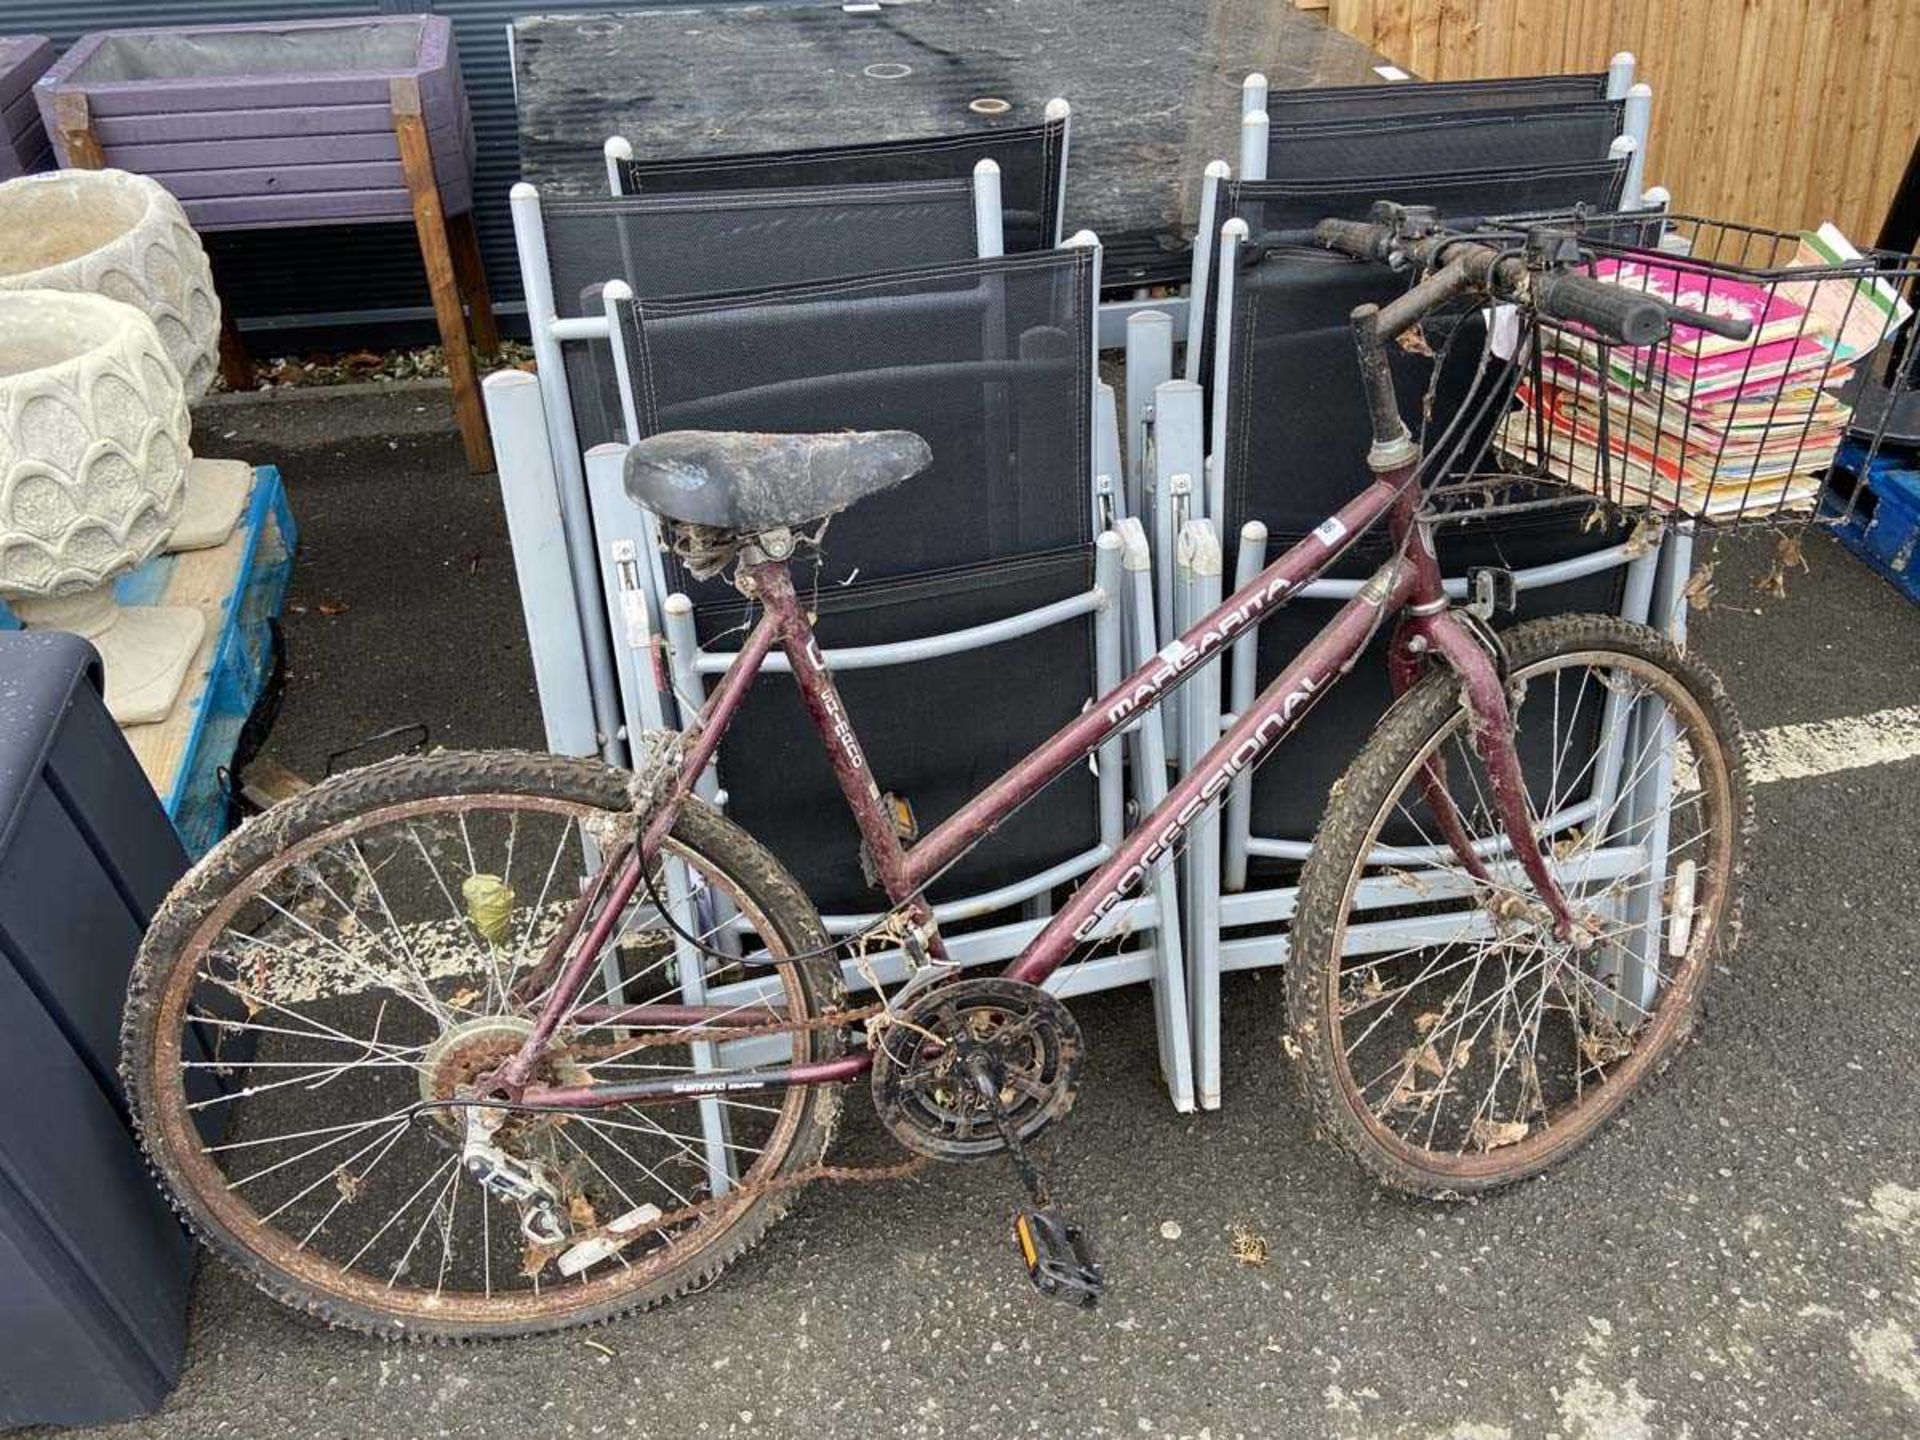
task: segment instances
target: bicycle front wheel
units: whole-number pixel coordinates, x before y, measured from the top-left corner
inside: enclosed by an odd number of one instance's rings
[[[1562,939],[1504,836],[1457,678],[1436,670],[1393,706],[1335,791],[1303,872],[1288,975],[1288,1044],[1322,1130],[1386,1186],[1423,1196],[1456,1198],[1538,1174],[1576,1149],[1665,1066],[1692,1028],[1712,963],[1732,946],[1750,801],[1743,773],[1739,724],[1717,679],[1653,630],[1605,617],[1571,616],[1517,626],[1507,637],[1517,741],[1538,836],[1582,930],[1575,943]],[[1438,773],[1487,875],[1477,878],[1444,839],[1429,799]]]
[[[761,1236],[794,1198],[785,1180],[820,1160],[839,1108],[837,1092],[805,1087],[657,1106],[509,1116],[494,1143],[551,1181],[569,1236],[529,1238],[516,1205],[485,1191],[460,1163],[465,1111],[442,1103],[519,1050],[545,997],[529,977],[627,807],[626,776],[588,761],[503,752],[405,758],[336,777],[241,828],[194,869],[155,918],[134,971],[123,1038],[123,1067],[144,1146],[175,1202],[200,1237],[272,1295],[332,1322],[392,1338],[470,1339],[524,1334],[608,1318],[702,1285]],[[839,1052],[838,1031],[803,1028],[715,1046],[674,1030],[639,1036],[610,1022],[620,1004],[697,1005],[728,1011],[727,1025],[814,1021],[839,998],[837,971],[811,956],[829,943],[814,910],[776,861],[723,817],[697,802],[682,810],[656,881],[667,915],[639,895],[535,1071],[540,1083],[579,1086],[742,1063],[801,1063]],[[566,1241],[650,1208],[670,1221],[587,1263]],[[667,918],[716,949],[766,950],[776,963],[746,966],[678,944]]]

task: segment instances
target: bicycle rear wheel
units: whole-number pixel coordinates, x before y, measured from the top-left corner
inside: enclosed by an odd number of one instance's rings
[[[1395,703],[1336,789],[1302,875],[1288,976],[1288,1044],[1323,1131],[1385,1185],[1430,1198],[1469,1195],[1535,1175],[1570,1154],[1665,1066],[1692,1028],[1711,967],[1733,944],[1745,836],[1751,819],[1738,722],[1716,678],[1653,631],[1606,617],[1570,616],[1516,627],[1507,637],[1517,738],[1536,826],[1584,933],[1579,944],[1560,940],[1491,810],[1492,787],[1470,739],[1471,720],[1453,674],[1436,670]],[[1479,882],[1444,841],[1420,782],[1432,762],[1444,764],[1450,797],[1492,879]]]
[[[135,968],[123,1038],[123,1068],[144,1145],[174,1201],[203,1240],[277,1298],[334,1322],[390,1338],[470,1339],[535,1333],[647,1307],[705,1282],[756,1241],[793,1200],[793,1188],[764,1188],[820,1160],[838,1114],[838,1091],[805,1087],[677,1104],[509,1118],[496,1142],[553,1179],[574,1235],[642,1211],[700,1211],[568,1275],[558,1261],[565,1248],[524,1239],[516,1207],[490,1195],[459,1164],[465,1122],[458,1108],[409,1113],[499,1064],[521,1046],[543,997],[517,994],[627,805],[626,776],[590,762],[504,752],[407,758],[339,776],[241,828],[191,872],[154,921]],[[818,960],[752,966],[692,956],[641,892],[578,1002],[728,1006],[731,1024],[811,1021],[839,999],[837,971]],[[811,905],[771,856],[707,806],[686,806],[665,847],[688,888],[655,881],[679,925],[718,947],[724,933],[777,957],[814,954],[829,942]],[[621,1053],[636,1033],[572,1011],[535,1074],[544,1084],[595,1084],[721,1064],[806,1062],[839,1053],[840,1033],[817,1029],[697,1047],[685,1032],[663,1032],[669,1043]]]

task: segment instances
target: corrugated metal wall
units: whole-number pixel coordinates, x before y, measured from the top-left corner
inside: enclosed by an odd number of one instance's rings
[[[507,0],[195,0],[0,0],[0,34],[47,33],[62,50],[84,32],[107,28],[333,16],[431,9],[453,20],[478,143],[478,220],[495,299],[510,305],[519,298],[506,196],[519,171],[507,28],[517,14],[594,6],[556,0],[545,5]],[[225,295],[250,335],[264,325],[282,326],[298,317],[339,317],[373,311],[428,315],[425,282],[410,228],[399,226],[360,226],[208,236]],[[623,8],[645,8],[651,0],[621,0]],[[271,350],[271,338],[260,336],[252,347]]]

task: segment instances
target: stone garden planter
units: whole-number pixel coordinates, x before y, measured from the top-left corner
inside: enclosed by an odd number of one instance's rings
[[[177,200],[159,182],[145,176],[110,170],[61,172],[30,176],[0,185],[0,288],[73,290],[106,295],[137,307],[151,318],[184,383],[189,401],[204,394],[217,368],[220,312],[205,251]]]
[[[153,321],[168,355],[180,373],[189,403],[207,392],[218,363],[220,308],[206,254],[176,199],[154,179],[121,171],[79,170],[27,176],[0,185],[0,290],[68,290],[105,295],[141,309]],[[174,528],[170,549],[192,549],[222,543],[237,521],[251,482],[251,467],[240,461],[195,459],[190,470],[185,507]]]
[[[152,322],[139,309],[102,296],[54,291],[0,291],[0,591],[26,625],[72,630],[90,639],[103,656],[108,708],[122,725],[163,718],[179,691],[204,635],[205,619],[197,608],[117,607],[112,596],[113,579],[161,550],[182,510],[188,458],[189,415],[178,375]]]

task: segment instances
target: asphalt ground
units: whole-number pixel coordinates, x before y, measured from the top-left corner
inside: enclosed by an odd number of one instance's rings
[[[1005,1238],[1014,1182],[1001,1165],[939,1169],[892,1187],[821,1187],[710,1292],[596,1331],[464,1349],[397,1348],[317,1327],[210,1262],[196,1283],[186,1375],[162,1414],[106,1433],[163,1437],[891,1435],[1568,1437],[1903,1436],[1920,1433],[1920,1169],[1912,1055],[1920,1024],[1920,882],[1913,836],[1920,759],[1762,786],[1741,949],[1712,985],[1705,1037],[1605,1135],[1548,1177],[1478,1203],[1444,1208],[1385,1196],[1313,1135],[1277,1044],[1282,989],[1274,976],[1229,978],[1224,1108],[1198,1117],[1173,1113],[1154,1074],[1150,1000],[1139,991],[1075,1001],[1090,1047],[1081,1101],[1049,1158],[1073,1211],[1092,1225],[1112,1278],[1108,1302],[1088,1316],[1032,1295]],[[533,745],[540,734],[495,481],[467,475],[433,390],[210,409],[196,437],[207,449],[281,464],[303,532],[287,618],[289,682],[267,753],[310,776],[336,751],[388,726],[423,722],[442,746]],[[1714,607],[1694,620],[1694,640],[1753,727],[1835,718],[1913,702],[1920,687],[1920,613],[1836,546],[1815,538],[1789,599],[1761,601],[1751,587],[1771,557],[1751,543],[1722,548]],[[876,1124],[855,1105],[838,1152],[851,1161],[886,1153]],[[1264,1265],[1235,1258],[1252,1236],[1265,1243]]]

